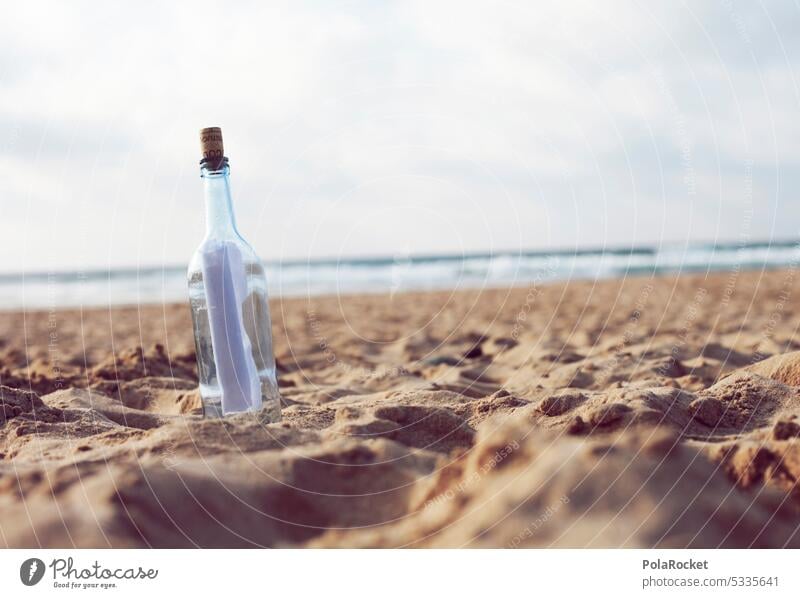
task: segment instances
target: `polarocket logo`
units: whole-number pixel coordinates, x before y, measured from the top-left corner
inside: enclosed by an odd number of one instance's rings
[[[23,584],[27,586],[32,586],[40,582],[44,575],[46,567],[43,561],[37,558],[30,558],[23,562],[20,568],[20,578]]]

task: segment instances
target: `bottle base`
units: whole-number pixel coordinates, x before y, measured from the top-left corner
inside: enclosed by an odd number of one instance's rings
[[[260,423],[266,424],[279,422],[281,419],[280,399],[274,399],[272,400],[265,400],[260,408],[249,411],[241,412],[243,414],[252,414],[257,418]],[[203,399],[203,417],[209,419],[221,418],[232,415],[240,415],[237,413],[231,413],[225,414],[222,409],[221,400]]]

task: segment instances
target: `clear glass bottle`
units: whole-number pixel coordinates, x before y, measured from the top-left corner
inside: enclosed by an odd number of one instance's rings
[[[201,162],[201,176],[204,180],[206,212],[206,236],[191,260],[188,271],[188,282],[196,348],[201,397],[205,417],[218,417],[244,411],[259,411],[261,421],[273,422],[280,420],[280,397],[277,382],[265,271],[258,256],[237,231],[233,212],[229,181],[230,171],[227,158],[222,157],[221,136],[220,132],[219,158],[210,160],[206,151]]]

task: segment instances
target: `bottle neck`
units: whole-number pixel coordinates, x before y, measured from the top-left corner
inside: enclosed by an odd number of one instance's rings
[[[218,169],[214,170],[210,169],[205,164],[201,166],[201,176],[204,182],[204,186],[206,213],[206,237],[223,238],[238,235],[233,211],[229,180],[230,176],[230,169],[226,162]]]

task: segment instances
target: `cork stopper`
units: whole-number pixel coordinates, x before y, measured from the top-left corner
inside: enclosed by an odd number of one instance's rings
[[[200,134],[201,152],[203,157],[201,163],[207,164],[212,169],[217,169],[221,167],[224,161],[224,151],[222,133],[220,127],[209,127],[201,129]]]

